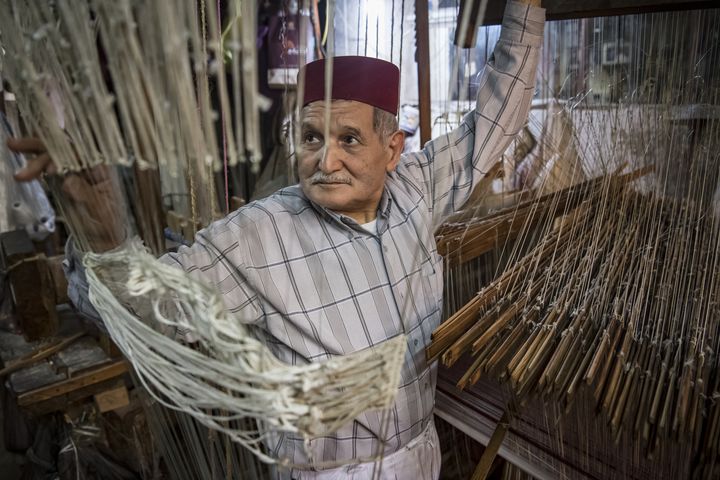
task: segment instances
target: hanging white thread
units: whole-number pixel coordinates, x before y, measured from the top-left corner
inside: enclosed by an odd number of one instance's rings
[[[228,315],[221,298],[215,291],[179,269],[163,264],[144,250],[136,238],[119,251],[103,254],[87,254],[84,259],[89,286],[90,300],[100,314],[112,338],[131,362],[143,384],[157,401],[170,408],[188,413],[207,426],[225,433],[267,462],[278,461],[260,450],[261,442],[270,430],[298,433],[310,437],[332,432],[366,410],[385,409],[392,405],[397,391],[406,345],[405,336],[399,335],[373,348],[318,363],[296,366],[283,364],[260,342],[251,336],[247,327]],[[189,332],[197,339],[202,351],[172,339],[160,331],[175,328]],[[230,427],[227,421],[250,417],[260,421],[262,432],[244,431]],[[124,307],[119,297],[156,324],[154,328]]]

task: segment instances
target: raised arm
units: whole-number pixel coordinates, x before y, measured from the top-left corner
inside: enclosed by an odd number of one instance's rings
[[[513,138],[526,122],[535,87],[535,79],[543,37],[545,10],[539,7],[539,0],[509,1],[506,7],[499,40],[488,63],[480,75],[476,108],[465,117],[458,128],[427,143],[422,151],[405,156],[398,167],[397,172],[419,183],[433,214],[433,222],[436,227],[448,216],[463,206],[470,196],[475,186],[498,160]]]

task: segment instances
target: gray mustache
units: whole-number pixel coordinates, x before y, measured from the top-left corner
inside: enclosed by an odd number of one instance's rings
[[[333,174],[327,175],[319,171],[312,175],[310,179],[311,184],[325,184],[340,183],[349,184],[351,183],[349,178],[343,175]]]

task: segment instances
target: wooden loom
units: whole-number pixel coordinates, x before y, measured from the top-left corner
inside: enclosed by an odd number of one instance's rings
[[[615,193],[620,192],[628,204],[642,203],[643,200],[635,199],[636,194],[628,186],[623,187],[623,183],[633,180],[632,176],[647,173],[642,165],[631,164],[625,173],[619,173],[619,166],[615,165],[608,171],[602,173],[608,177],[595,180],[587,180],[588,183],[577,187],[571,186],[565,186],[561,193],[543,197],[538,201],[531,201],[511,210],[496,214],[492,217],[445,227],[441,233],[443,237],[440,243],[448,252],[448,265],[452,266],[456,263],[467,266],[472,257],[486,260],[490,254],[487,249],[503,245],[510,236],[520,240],[515,243],[519,244],[514,258],[510,261],[503,259],[504,264],[511,265],[521,262],[520,258],[527,258],[532,259],[532,248],[539,243],[540,247],[541,258],[547,258],[548,252],[542,249],[544,244],[549,249],[554,245],[573,243],[579,234],[582,240],[590,240],[591,234],[582,235],[583,228],[592,224],[594,210],[589,207],[588,203],[592,204],[592,208],[599,208],[602,204],[606,209],[616,201],[608,197],[609,193]],[[533,335],[530,331],[519,328],[511,331],[518,333],[511,340],[507,336],[511,332],[510,326],[516,325],[521,320],[517,314],[521,312],[520,305],[529,309],[532,305],[533,297],[527,297],[524,304],[516,303],[496,310],[488,309],[488,313],[493,316],[485,318],[483,324],[474,330],[480,334],[469,343],[477,343],[483,352],[487,352],[483,358],[475,361],[476,365],[471,369],[470,376],[479,376],[486,372],[486,367],[490,370],[502,370],[504,366],[502,356],[510,351],[510,346],[530,339],[529,335],[524,338],[521,336],[527,334]],[[169,141],[172,147],[184,152],[190,151],[188,158],[187,174],[185,179],[192,186],[191,191],[200,192],[204,198],[193,206],[191,201],[185,208],[184,218],[188,219],[191,225],[188,230],[195,230],[197,216],[203,220],[199,223],[208,223],[217,213],[218,207],[214,204],[212,182],[207,179],[212,176],[211,167],[204,163],[206,151],[198,146],[203,142],[197,142],[198,138],[178,138],[165,131],[166,137],[161,137],[162,141]],[[536,356],[517,360],[522,365],[531,365],[537,368],[537,365],[542,364],[543,356],[549,356],[555,352],[563,352],[560,348],[555,349],[554,343],[560,343],[560,339],[555,338],[551,335],[552,330],[545,329],[542,337],[539,333],[532,338],[541,353]],[[232,475],[231,467],[227,465],[236,464],[241,460],[235,457],[237,453],[223,444],[224,439],[214,439],[210,447],[203,446],[199,441],[194,444],[198,449],[206,449],[200,456],[212,458],[214,463],[218,457],[226,456],[222,460],[232,457],[232,461],[225,461],[226,475]],[[204,122],[198,128],[208,133],[211,129],[211,123],[212,112],[208,109],[207,84],[199,84],[197,97],[201,108],[201,118]],[[534,392],[534,376],[538,370],[523,374],[522,370],[517,370],[516,381],[525,389],[521,392]],[[162,150],[159,146],[153,143],[156,139],[147,139],[139,138],[147,145],[138,145],[132,150],[137,154],[151,152],[155,150]],[[190,432],[189,436],[196,438],[212,437],[212,434],[204,431],[200,434],[193,430],[198,427],[189,422],[180,426],[177,430]],[[630,338],[627,327],[625,331],[614,324],[614,330],[610,330],[611,338],[619,342],[621,338]],[[516,272],[515,282],[506,279],[507,287],[517,287],[512,292],[517,298],[521,298],[524,292],[519,289],[526,285],[518,285],[517,280],[521,275]],[[183,473],[192,471],[192,466],[184,466],[188,459],[179,458],[176,451],[174,456],[168,453],[168,458],[172,458],[177,465],[183,465],[178,469],[185,469]],[[563,339],[566,345],[566,352],[572,350],[572,341],[582,341],[580,336],[566,335]],[[212,21],[208,20],[209,37],[213,39],[220,34],[218,25],[214,25]],[[204,145],[210,153],[213,159],[219,160],[218,146],[211,143]],[[559,233],[552,233],[551,227],[556,224],[556,218],[558,223],[573,228]],[[525,271],[535,273],[538,281],[542,280],[542,272],[537,270],[537,261],[533,268],[527,265]],[[451,324],[444,328],[445,336],[444,342],[452,345],[457,339],[450,342],[451,336],[446,336]],[[578,252],[589,249],[588,245],[579,242],[575,247]],[[569,267],[562,270],[564,280],[571,280]],[[134,95],[141,94],[146,86],[135,85]],[[485,335],[485,326],[491,326],[496,335]],[[536,282],[530,286],[530,291],[544,288]],[[608,370],[604,377],[615,376],[614,371],[609,365]],[[200,78],[208,73],[202,70],[206,63],[200,63]],[[614,400],[616,396],[610,396],[612,406],[619,404],[621,400]],[[448,359],[462,352],[461,348],[453,351],[452,355],[448,354]],[[169,444],[175,432],[166,432]],[[211,41],[210,49],[217,52],[218,46]],[[548,267],[557,266],[554,258],[548,262]],[[693,391],[690,397],[696,400],[701,396]],[[421,50],[429,45],[429,41],[418,45]],[[426,127],[431,124],[425,116],[423,123]],[[229,123],[225,123],[223,128],[228,135]],[[621,389],[615,386],[615,391],[619,391],[620,399],[623,394]],[[223,469],[213,463],[209,470],[214,468]],[[619,409],[621,421],[625,410]],[[137,121],[147,122],[149,118],[141,118]],[[424,105],[430,105],[429,100],[420,102]],[[232,164],[233,148],[229,149]],[[429,68],[420,66],[426,72],[431,72]],[[427,87],[420,90],[429,91],[429,84],[425,83]],[[159,110],[153,112],[153,115],[161,115]],[[151,186],[146,186],[145,191],[151,191]],[[419,8],[422,12],[422,2],[418,2]],[[203,38],[199,37],[194,41],[202,42]],[[137,181],[134,185],[142,185],[142,181]],[[208,187],[208,192],[203,191],[203,186]],[[157,186],[158,179],[151,179]],[[705,362],[706,368],[710,370],[709,363]],[[471,211],[470,217],[478,216]],[[213,470],[211,477],[219,472]],[[620,371],[617,376],[622,376],[624,372]],[[589,335],[590,330],[586,330],[584,334]],[[691,378],[690,372],[684,378]],[[693,422],[684,422],[684,425],[689,425]],[[228,98],[223,98],[223,102],[228,102]],[[433,351],[433,356],[441,353]],[[680,376],[679,372],[675,372],[676,377]],[[247,111],[256,111],[253,107]],[[576,293],[579,299],[582,293]],[[620,380],[614,383],[620,386]],[[569,254],[565,260],[570,261]],[[554,381],[547,384],[555,385]],[[419,16],[418,21],[424,20]],[[222,68],[222,61],[218,67]],[[635,354],[628,351],[628,355]],[[678,209],[685,208],[679,205]],[[494,343],[497,349],[492,348]],[[208,139],[213,137],[208,134]],[[158,201],[153,196],[153,201]],[[631,396],[629,391],[626,396]],[[547,378],[559,378],[551,376]],[[626,382],[621,385],[630,384]],[[500,268],[505,269],[505,265]],[[651,355],[646,352],[646,356]]]
[[[696,74],[704,79],[703,89],[673,78],[686,76],[694,64],[678,56],[668,71],[671,80],[651,93],[634,91],[638,98],[619,97],[627,104],[593,102],[581,88],[590,75],[587,57],[580,64],[581,73],[572,72],[554,89],[545,63],[542,91],[556,95],[569,85],[571,101],[554,111],[539,103],[538,109],[552,112],[531,120],[545,125],[534,129],[545,158],[532,160],[535,191],[526,186],[516,206],[468,220],[474,213],[488,210],[474,205],[436,232],[439,250],[445,255],[447,271],[446,307],[449,319],[435,331],[427,355],[442,360],[437,402],[438,415],[486,443],[500,418],[510,414],[510,429],[503,420],[498,428],[509,431],[500,453],[540,478],[676,478],[693,475],[707,478],[717,471],[718,423],[715,399],[718,394],[717,334],[718,330],[718,224],[717,185],[720,162],[712,146],[717,134],[717,63],[709,59]],[[698,25],[694,36],[713,38],[717,11],[647,16],[660,25],[665,21]],[[684,150],[668,143],[661,146],[648,135],[650,127],[658,137],[675,138],[682,122],[691,125]],[[697,60],[680,26],[671,41],[679,42],[678,51]],[[645,49],[648,56],[659,51],[648,47],[657,37],[641,31],[633,48]],[[549,17],[562,16],[563,2],[546,2]],[[573,119],[557,131],[547,127],[552,117]],[[698,48],[696,39],[695,48],[717,60],[717,47]],[[526,159],[511,157],[508,176]],[[544,48],[564,46],[549,33]],[[652,152],[622,147],[634,142],[651,148]],[[620,2],[626,7],[643,7],[642,2]],[[581,21],[574,25],[581,37],[586,25]],[[657,66],[644,66],[651,74],[660,72]],[[631,78],[636,70],[629,66],[625,74]],[[493,439],[492,455],[501,445]]]

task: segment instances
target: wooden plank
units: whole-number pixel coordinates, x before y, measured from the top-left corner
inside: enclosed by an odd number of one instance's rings
[[[56,305],[70,302],[67,291],[68,289],[68,285],[63,268],[62,264],[65,258],[64,255],[58,255],[46,259],[47,268],[52,281],[52,285],[55,296],[55,301]]]
[[[421,147],[432,138],[432,133],[430,78],[429,34],[428,0],[415,0],[416,42],[416,60],[418,68],[418,89],[419,95],[420,133]]]
[[[64,371],[68,377],[74,377],[83,371],[87,371],[106,363],[111,360],[96,341],[92,338],[88,337],[59,352],[53,357],[52,362],[59,371]]]
[[[490,472],[493,463],[504,440],[508,430],[509,424],[509,415],[507,410],[506,410],[497,425],[487,445],[475,470],[472,476],[472,480],[485,480]]]
[[[0,242],[2,245],[2,251],[3,255],[6,260],[6,268],[9,268],[13,262],[34,255],[34,247],[26,231],[21,229],[22,230],[17,230],[5,232],[0,235]]]
[[[66,376],[64,373],[55,371],[48,362],[43,362],[10,374],[8,378],[8,384],[11,391],[15,394],[21,394],[43,388],[49,385],[57,384],[65,380]]]
[[[462,48],[471,48],[475,46],[477,40],[478,24],[479,18],[484,12],[479,11],[483,0],[461,0],[458,17],[455,30],[454,40],[453,44]],[[460,26],[462,20],[468,9],[470,9],[467,29],[465,37],[460,39],[461,30]]]
[[[9,272],[8,276],[13,300],[20,322],[21,329],[28,339],[35,340],[56,334],[58,329],[58,320],[55,308],[55,294],[54,283],[45,260],[45,256],[41,254],[36,254],[33,244],[25,230],[16,230],[0,234],[0,251],[5,267]]]
[[[26,406],[53,398],[83,387],[98,383],[123,374],[128,370],[127,364],[123,359],[109,364],[69,379],[24,393],[18,396],[18,403],[21,407]]]
[[[158,169],[142,169],[136,163],[133,168],[135,196],[138,200],[138,204],[146,207],[135,211],[140,236],[155,255],[161,255],[165,249],[165,242],[163,230],[166,223],[163,214],[164,210],[161,197],[160,176]]]
[[[716,120],[720,119],[720,106],[705,104],[687,104],[685,105],[675,105],[671,106],[670,119],[673,121],[677,121],[681,122],[685,121],[708,120]]]
[[[20,334],[10,332],[0,331],[0,359],[5,367],[15,360],[32,352],[37,348],[41,347],[46,343],[37,341],[29,342]]]
[[[443,377],[448,375],[443,371],[438,380],[438,389],[436,395],[435,414],[482,445],[489,443],[498,421],[503,416],[502,400],[490,403],[480,395],[474,396],[472,401],[464,402],[467,397],[459,397],[464,394],[455,386],[457,378],[450,380]],[[511,427],[507,434],[509,441],[501,444],[498,455],[530,474],[533,479],[540,480],[558,480],[557,471],[547,464],[537,461],[529,456],[529,451],[524,450],[518,451],[506,445],[525,441],[517,437],[516,433]],[[567,472],[567,478],[578,479],[587,477],[581,472],[571,467]],[[558,461],[558,459],[551,457],[551,461]],[[526,447],[526,442],[521,444]]]
[[[7,362],[6,366],[0,372],[0,379],[9,374],[34,364],[39,361],[44,359],[60,351],[81,337],[85,335],[85,332],[79,332],[67,338],[60,338],[46,345],[41,346],[25,355],[11,362]]]
[[[543,6],[546,10],[547,20],[558,20],[634,14],[655,12],[717,8],[719,2],[707,0],[585,0],[581,2],[576,0],[543,0]],[[506,0],[489,0],[482,25],[496,25],[501,23],[504,11]],[[462,0],[462,3],[481,3],[482,0]],[[471,19],[474,24],[478,24],[477,19]]]
[[[104,391],[95,395],[94,394],[94,399],[100,412],[103,413],[127,406],[129,403],[128,391],[124,385]]]
[[[74,405],[86,401],[95,395],[111,389],[117,388],[125,385],[123,377],[115,377],[104,381],[74,390],[68,393],[26,406],[21,408],[30,415],[37,416],[59,411],[66,411]]]

